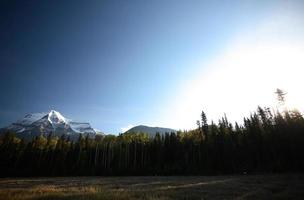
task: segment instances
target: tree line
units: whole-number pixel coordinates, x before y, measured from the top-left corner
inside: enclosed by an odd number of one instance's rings
[[[257,111],[246,117],[241,126],[237,123],[233,124],[225,116],[216,123],[212,122],[208,125],[206,114],[202,112],[201,119],[197,121],[198,128],[190,131],[181,131],[163,134],[157,133],[153,138],[144,133],[129,133],[117,135],[97,136],[93,139],[80,135],[76,142],[70,140],[64,134],[60,138],[42,135],[27,143],[10,132],[8,132],[0,137],[0,176],[72,176],[109,175],[204,175],[250,173],[304,172],[304,119],[301,113],[297,111],[272,112],[269,108],[258,107]]]

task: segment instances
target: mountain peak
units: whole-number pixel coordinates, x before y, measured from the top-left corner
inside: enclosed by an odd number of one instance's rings
[[[42,135],[47,135],[51,133],[56,136],[60,136],[66,134],[77,139],[79,136],[79,134],[83,134],[87,135],[87,134],[91,137],[95,136],[97,132],[93,129],[89,123],[85,122],[76,122],[72,120],[66,118],[59,112],[55,110],[51,110],[50,112],[46,113],[36,113],[28,114],[22,119],[2,129],[3,130],[10,130],[16,133],[21,137],[26,138],[32,138],[39,135],[44,134]],[[103,132],[98,132],[101,134]]]
[[[51,110],[48,114],[48,121],[53,124],[54,122],[55,124],[62,123],[67,123],[67,121],[65,117],[64,117],[58,112],[54,110]]]

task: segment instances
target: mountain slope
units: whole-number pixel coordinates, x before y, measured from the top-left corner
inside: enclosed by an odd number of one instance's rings
[[[139,132],[146,133],[151,136],[155,136],[156,133],[165,134],[165,133],[169,133],[173,132],[176,133],[177,131],[173,129],[160,127],[152,127],[141,125],[137,126],[136,126],[132,128],[125,132],[126,133],[133,133],[131,132],[137,133]]]
[[[57,136],[67,135],[69,137],[73,140],[76,140],[79,136],[79,134],[89,135],[92,139],[97,134],[95,130],[91,127],[89,123],[81,122],[76,122],[66,118],[58,112],[52,109],[49,113],[39,113],[27,114],[23,119],[16,121],[18,122],[13,123],[7,127],[3,128],[1,132],[4,132],[8,130],[15,132],[18,136],[27,139],[31,139],[42,134],[46,136],[50,134]],[[97,133],[100,134],[100,132]]]

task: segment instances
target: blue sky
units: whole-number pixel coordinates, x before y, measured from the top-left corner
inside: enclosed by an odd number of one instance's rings
[[[192,102],[192,99],[198,99],[210,96],[218,89],[212,81],[207,82],[208,78],[215,77],[224,71],[212,72],[219,60],[225,60],[227,49],[236,49],[235,43],[254,43],[252,40],[264,36],[259,41],[268,40],[273,34],[280,33],[278,39],[284,39],[288,44],[301,43],[303,30],[298,26],[303,25],[303,3],[299,1],[171,1],[163,1],[0,1],[0,71],[1,75],[0,126],[5,126],[28,113],[35,112],[43,112],[54,109],[66,116],[77,120],[90,122],[92,126],[107,133],[119,133],[123,127],[142,124],[168,126],[181,129],[195,127],[195,119],[199,117],[200,110],[207,107],[212,117],[216,118],[219,112],[211,107],[220,107],[210,101],[203,103]],[[201,87],[192,90],[194,83],[206,85],[214,91]],[[205,91],[203,97],[192,96],[193,91]],[[255,104],[244,107],[250,111]],[[187,108],[190,104],[197,107],[195,113],[193,107]],[[182,100],[185,95],[189,96],[190,100]],[[272,27],[275,23],[273,28],[265,31],[263,27]],[[289,40],[297,36],[296,43]],[[291,31],[285,34],[286,25]],[[299,49],[299,58],[303,55]],[[243,42],[239,42],[239,38],[243,38]],[[296,64],[303,63],[300,59]],[[233,106],[223,104],[233,109]],[[180,122],[188,120],[185,124]],[[244,113],[240,110],[237,114]],[[233,73],[239,73],[239,69]]]

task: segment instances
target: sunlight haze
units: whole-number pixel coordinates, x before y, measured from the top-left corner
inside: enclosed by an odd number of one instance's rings
[[[192,129],[195,125],[195,120],[200,119],[199,107],[206,112],[208,118],[216,121],[226,114],[229,119],[235,121],[242,123],[242,116],[247,115],[256,110],[257,106],[269,107],[275,110],[278,103],[274,92],[278,88],[282,89],[287,92],[286,101],[286,106],[290,109],[299,109],[304,112],[304,96],[302,89],[304,82],[303,76],[304,70],[304,18],[297,18],[298,13],[291,13],[291,12],[282,16],[278,13],[263,21],[249,30],[244,30],[233,38],[223,49],[223,52],[206,63],[201,64],[202,70],[198,72],[196,77],[189,78],[186,84],[181,88],[180,95],[176,95],[176,102],[171,106],[169,110],[167,123],[172,127],[179,129]],[[171,115],[174,111],[176,115]]]

